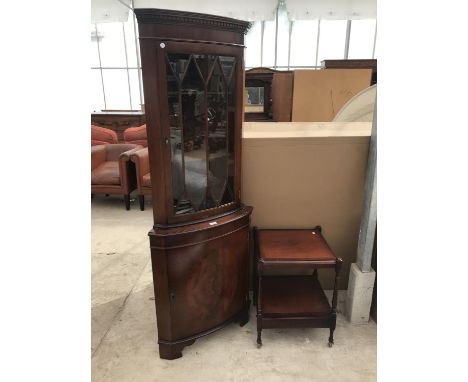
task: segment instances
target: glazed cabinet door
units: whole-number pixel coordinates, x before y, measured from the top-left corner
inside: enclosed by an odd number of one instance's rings
[[[161,98],[160,103],[162,114],[167,117],[161,121],[166,138],[166,179],[170,180],[166,209],[169,223],[179,223],[207,218],[239,207],[240,173],[236,171],[240,166],[239,157],[242,114],[243,48],[210,44],[175,42],[159,43],[158,61],[165,69],[165,78],[160,79]]]

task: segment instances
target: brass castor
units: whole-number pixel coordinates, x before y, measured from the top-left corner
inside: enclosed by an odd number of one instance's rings
[[[332,347],[334,343],[332,342],[328,342],[328,346],[331,348]]]

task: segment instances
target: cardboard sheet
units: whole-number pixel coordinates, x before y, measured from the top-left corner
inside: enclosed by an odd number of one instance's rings
[[[321,70],[296,70],[294,73],[294,80],[292,114],[292,122],[327,122],[332,121],[338,111],[342,108],[345,103],[362,90],[370,86],[372,69],[325,69]]]

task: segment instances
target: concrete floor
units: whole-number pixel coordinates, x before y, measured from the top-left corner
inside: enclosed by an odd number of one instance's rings
[[[147,233],[152,225],[151,201],[147,201],[147,210],[140,212],[136,199],[132,203],[132,210],[126,212],[122,198],[116,197],[106,197],[98,195],[92,201],[92,376],[93,382],[200,381],[247,381],[251,380],[274,381],[376,381],[376,324],[372,322],[362,325],[351,325],[339,313],[333,349],[327,347],[328,329],[300,329],[264,330],[262,336],[264,346],[257,350],[255,315],[252,307],[250,322],[243,327],[233,324],[211,335],[198,340],[192,345],[184,349],[182,358],[173,361],[161,360],[158,353],[156,324],[149,244]]]

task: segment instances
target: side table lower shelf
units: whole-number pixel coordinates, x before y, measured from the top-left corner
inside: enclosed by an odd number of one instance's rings
[[[310,229],[266,229],[258,230],[255,226],[253,232],[255,257],[254,262],[254,298],[257,308],[257,346],[262,346],[261,329],[282,328],[329,328],[330,332],[328,343],[330,347],[334,344],[333,335],[336,325],[337,284],[342,263],[342,259],[335,256],[322,234],[321,226]],[[318,269],[335,269],[335,279],[331,304],[329,302],[318,279]]]
[[[302,328],[330,328],[329,346],[333,346],[333,333],[336,326],[336,313],[332,308],[321,286],[317,276],[317,271],[311,276],[259,276],[259,290],[257,306],[257,342],[258,346],[262,346],[261,333],[262,329],[283,328],[289,328],[293,327]]]

